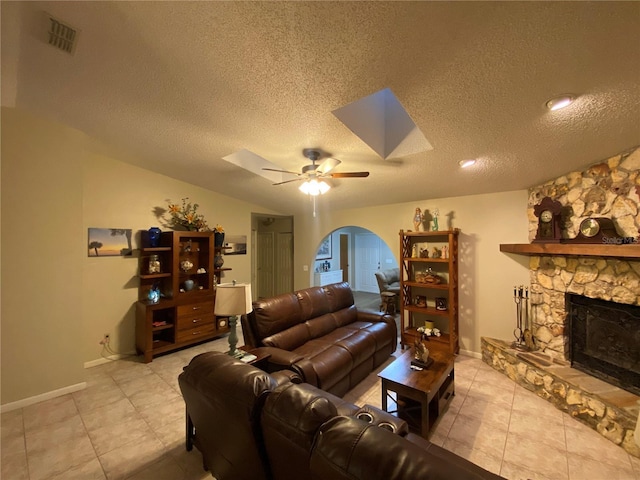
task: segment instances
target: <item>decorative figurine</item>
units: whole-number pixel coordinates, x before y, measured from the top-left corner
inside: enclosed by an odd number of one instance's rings
[[[195,265],[189,260],[183,260],[180,264],[181,269],[185,272],[187,272]]]
[[[422,214],[421,209],[417,206],[413,219],[413,223],[415,231],[418,232],[420,231],[420,227],[422,224]]]
[[[441,258],[446,259],[450,258],[449,257],[449,247],[446,245],[444,245],[442,249],[442,253]]]
[[[440,250],[437,247],[433,247],[431,257],[434,258],[441,258],[441,254]]]
[[[148,295],[148,299],[149,303],[154,304],[158,303],[160,298],[160,292],[158,284],[154,284],[154,286],[149,290]]]
[[[420,340],[416,340],[414,343],[414,358],[420,362],[427,363],[429,359],[429,351],[424,343]]]
[[[438,223],[439,209],[434,209],[433,214],[433,231],[438,231],[439,229]]]
[[[412,258],[418,258],[418,247],[415,243],[412,248]]]
[[[421,248],[420,251],[420,258],[428,258],[429,256],[428,248]]]

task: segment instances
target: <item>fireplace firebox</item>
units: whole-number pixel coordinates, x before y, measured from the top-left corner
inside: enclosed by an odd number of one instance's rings
[[[570,359],[573,367],[640,396],[640,306],[629,305],[572,294],[566,294],[568,319],[570,327]]]

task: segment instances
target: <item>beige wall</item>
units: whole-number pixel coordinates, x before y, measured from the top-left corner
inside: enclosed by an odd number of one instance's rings
[[[4,404],[83,382],[82,345],[82,265],[85,242],[82,227],[82,171],[84,135],[65,127],[55,126],[11,109],[2,108],[2,237],[1,275],[2,279],[1,336],[1,403]]]
[[[135,232],[160,224],[153,212],[155,207],[166,207],[165,199],[178,201],[185,196],[197,202],[210,225],[222,224],[228,234],[245,234],[250,239],[252,212],[270,214],[274,212],[120,162],[101,154],[105,149],[80,132],[10,109],[2,108],[2,395],[0,401],[2,405],[84,382],[83,365],[101,359],[100,340],[105,333],[112,335],[112,349],[124,353],[134,352],[134,304],[137,299],[137,257],[87,257],[87,231],[89,227],[130,228]],[[224,274],[223,281],[249,282],[251,278],[250,255],[225,257],[225,266],[234,269]]]
[[[376,233],[398,256],[399,248],[399,229],[413,229],[412,218],[416,207],[432,210],[437,207],[441,213],[439,225],[441,230],[447,228],[446,212],[454,212],[453,226],[461,229],[459,274],[460,278],[460,316],[461,350],[470,352],[480,353],[480,335],[510,340],[515,322],[515,308],[512,297],[513,285],[529,284],[528,258],[500,253],[499,243],[528,243],[527,191],[522,191],[437,199],[335,212],[321,213],[315,219],[310,215],[295,217],[295,289],[304,288],[310,285],[310,275],[302,269],[306,265],[313,266],[314,255],[321,239],[333,230],[350,225],[362,227]]]

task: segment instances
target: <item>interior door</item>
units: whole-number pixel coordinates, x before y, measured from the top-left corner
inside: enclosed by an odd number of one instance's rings
[[[374,273],[380,269],[380,240],[378,236],[372,233],[360,233],[355,236],[356,266],[356,290],[373,293],[379,293],[379,289]]]
[[[342,271],[342,281],[349,282],[349,234],[340,234],[339,238],[340,246],[340,268]]]
[[[293,236],[292,232],[279,232],[277,239],[276,257],[275,282],[275,295],[286,293],[293,291]]]
[[[258,298],[269,298],[274,296],[274,267],[275,261],[274,236],[274,232],[258,232],[257,237],[257,285]]]

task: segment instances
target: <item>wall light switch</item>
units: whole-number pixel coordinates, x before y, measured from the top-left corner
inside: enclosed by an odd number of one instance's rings
[[[303,265],[303,271],[307,272],[309,269],[308,265]]]

